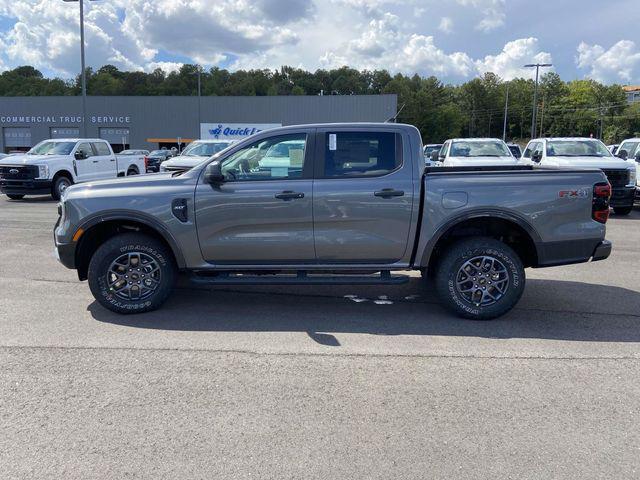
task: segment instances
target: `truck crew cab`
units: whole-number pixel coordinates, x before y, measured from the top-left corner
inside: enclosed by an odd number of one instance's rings
[[[0,192],[15,200],[21,199],[26,195],[35,195],[50,194],[56,201],[68,187],[74,184],[137,174],[145,172],[144,155],[115,155],[109,143],[101,139],[53,139],[40,142],[25,154],[6,157],[0,160]]]
[[[623,160],[612,155],[605,145],[600,140],[589,138],[542,138],[530,141],[521,159],[521,163],[537,165],[544,168],[553,169],[599,168],[604,172],[612,188],[612,194],[610,203],[617,215],[628,215],[633,209],[636,184],[636,167],[634,163]]]
[[[281,127],[255,134],[186,171],[72,186],[63,195],[54,236],[58,258],[68,268],[76,269],[81,280],[88,279],[91,291],[101,305],[117,313],[145,312],[158,308],[170,295],[179,270],[190,275],[195,285],[261,284],[399,284],[410,278],[392,271],[417,270],[433,278],[443,304],[462,317],[487,320],[506,313],[517,303],[525,286],[525,267],[544,267],[608,258],[612,245],[604,238],[610,188],[600,169],[563,171],[536,169],[530,166],[425,168],[421,135],[415,127],[401,124],[360,124],[354,123]]]

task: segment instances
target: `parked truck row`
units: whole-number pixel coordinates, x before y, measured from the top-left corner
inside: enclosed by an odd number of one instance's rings
[[[428,165],[449,167],[464,166],[472,167],[487,166],[508,166],[529,165],[547,169],[564,170],[580,168],[597,168],[603,171],[612,187],[611,205],[617,215],[627,215],[632,211],[635,198],[640,196],[640,181],[638,173],[640,169],[640,139],[631,139],[622,143],[615,157],[600,140],[588,138],[539,138],[530,141],[522,154],[518,157],[519,147],[507,144],[499,139],[478,138],[449,139],[439,148],[430,148],[430,157],[425,159]]]
[[[397,271],[414,270],[433,281],[444,305],[463,318],[490,319],[506,313],[517,303],[525,288],[525,269],[607,259],[612,247],[605,237],[611,187],[601,168],[549,169],[530,165],[466,166],[425,168],[422,142],[419,131],[410,125],[386,124],[326,124],[284,127],[262,132],[232,145],[187,170],[74,185],[63,192],[54,236],[57,256],[63,265],[77,271],[80,280],[87,280],[97,302],[117,313],[147,312],[158,308],[168,299],[179,272],[189,275],[192,285],[285,284],[372,284],[395,285],[410,279]]]

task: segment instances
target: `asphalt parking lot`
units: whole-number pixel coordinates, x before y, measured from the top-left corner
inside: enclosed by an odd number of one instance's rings
[[[442,309],[427,285],[418,277],[402,287],[225,287],[192,289],[183,283],[161,311],[135,316],[118,316],[101,308],[74,273],[58,264],[53,255],[52,228],[56,218],[56,204],[43,196],[15,202],[0,197],[0,478],[457,478],[638,478],[640,467],[640,207],[627,217],[611,217],[607,236],[615,245],[609,261],[526,272],[529,280],[522,301],[509,315],[492,322],[461,321]]]

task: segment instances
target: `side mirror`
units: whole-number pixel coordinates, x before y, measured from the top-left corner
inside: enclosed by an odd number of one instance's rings
[[[431,154],[431,161],[436,162],[440,161],[439,160],[439,150],[433,150]]]
[[[542,152],[541,152],[537,151],[539,152],[534,152],[531,158],[533,162],[539,163],[542,159]]]
[[[624,160],[627,160],[628,156],[628,151],[624,149],[617,151],[617,157],[618,157]]]
[[[74,155],[75,159],[78,160],[83,160],[87,158],[83,151],[76,151]]]
[[[206,167],[205,174],[204,178],[207,183],[214,184],[224,182],[225,178],[221,170],[221,165],[219,161],[213,161]]]

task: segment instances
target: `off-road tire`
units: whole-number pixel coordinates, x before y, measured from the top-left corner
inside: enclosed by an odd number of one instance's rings
[[[438,263],[435,279],[435,286],[442,304],[448,309],[463,318],[475,320],[487,320],[496,318],[510,311],[518,302],[524,290],[525,284],[525,275],[522,261],[512,248],[505,244],[492,238],[484,237],[475,237],[458,241],[445,250],[441,259]],[[496,259],[498,264],[502,264],[504,275],[509,279],[504,293],[495,303],[488,305],[480,305],[469,300],[464,294],[459,291],[458,284],[461,272],[465,263],[479,257],[484,257]]]
[[[147,235],[135,233],[124,233],[109,239],[96,250],[90,261],[88,271],[88,281],[91,292],[100,304],[111,311],[121,314],[143,313],[157,309],[165,302],[172,292],[177,276],[177,271],[174,258],[171,251],[160,241]],[[143,299],[123,299],[114,289],[109,286],[109,273],[113,263],[124,255],[140,254],[156,263],[159,268],[159,281],[153,292]]]

